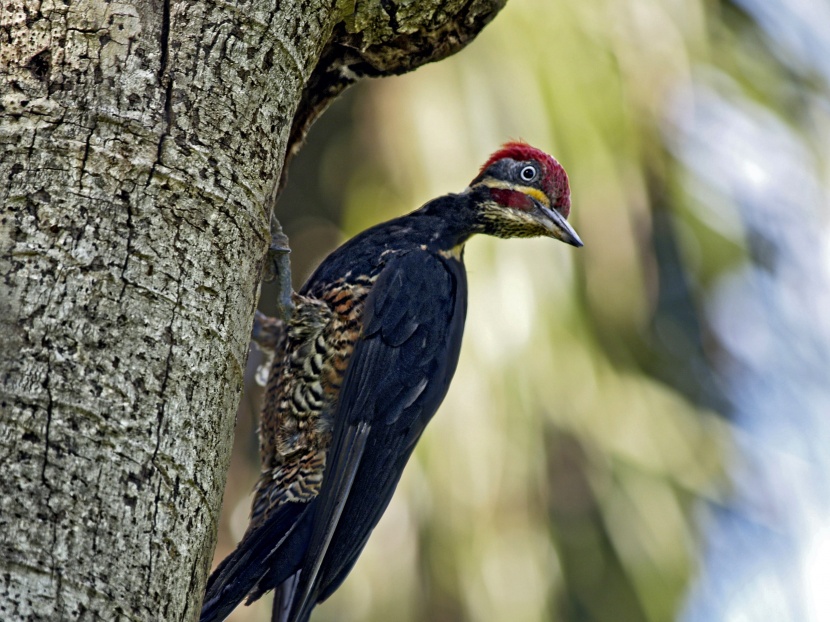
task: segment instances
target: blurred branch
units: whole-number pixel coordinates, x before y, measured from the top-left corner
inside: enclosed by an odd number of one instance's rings
[[[650,374],[667,383],[698,405],[725,413],[726,402],[705,351],[705,336],[710,330],[694,294],[694,276],[683,258],[675,229],[675,216],[665,177],[652,166],[646,166],[652,221],[650,245],[654,254],[657,283],[657,302],[651,322],[652,336],[649,349],[654,357],[646,366]],[[671,155],[662,150],[662,158],[667,162]]]

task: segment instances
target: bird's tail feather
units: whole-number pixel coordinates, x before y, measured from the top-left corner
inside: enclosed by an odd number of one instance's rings
[[[297,586],[298,586],[300,575],[302,571],[298,571],[281,584],[275,588],[271,622],[291,622],[289,617],[292,608]]]
[[[250,594],[248,604],[276,585],[280,585],[299,568],[301,556],[296,554],[305,548],[294,540],[308,541],[303,533],[310,509],[306,503],[286,503],[278,508],[265,522],[247,533],[234,551],[214,571],[208,581],[199,622],[219,622],[229,615],[244,598]],[[287,540],[292,541],[290,546],[284,546]]]

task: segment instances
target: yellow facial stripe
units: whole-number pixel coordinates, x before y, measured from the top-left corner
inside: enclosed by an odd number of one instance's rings
[[[491,188],[520,192],[533,198],[546,207],[550,208],[550,199],[544,192],[537,188],[527,186],[517,185],[490,177],[488,177],[479,182]]]
[[[550,201],[547,195],[539,189],[530,187],[520,187],[519,189],[524,193],[532,197],[541,203],[546,207],[550,207]]]

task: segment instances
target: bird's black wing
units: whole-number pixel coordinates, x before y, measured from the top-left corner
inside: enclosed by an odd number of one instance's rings
[[[342,540],[349,540],[342,562],[326,560],[327,569],[350,568],[390,498],[412,446],[443,398],[456,364],[466,304],[465,291],[459,292],[459,274],[463,277],[463,269],[456,261],[454,269],[444,260],[424,251],[412,251],[392,259],[378,277],[366,301],[363,313],[363,330],[352,354],[339,397],[332,440],[321,490],[316,500],[313,530],[295,594],[292,620],[305,620],[326,585],[320,585],[318,573],[331,548],[344,549]],[[336,544],[331,543],[347,505],[347,514]],[[348,499],[357,480],[356,494],[370,499]],[[372,489],[373,482],[378,482],[379,488]],[[397,471],[388,476],[384,470]]]

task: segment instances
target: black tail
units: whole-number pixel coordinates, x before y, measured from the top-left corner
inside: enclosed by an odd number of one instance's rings
[[[271,622],[292,622],[289,618],[295,597],[301,571],[298,571],[280,585],[275,588],[274,595],[274,600],[272,610]]]
[[[248,605],[271,589],[280,585],[295,573],[301,565],[310,532],[311,504],[290,502],[281,506],[262,524],[247,533],[237,547],[214,571],[208,581],[199,622],[222,622],[249,593]]]

